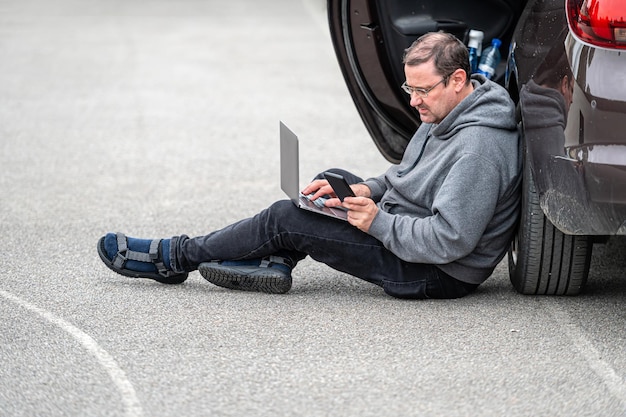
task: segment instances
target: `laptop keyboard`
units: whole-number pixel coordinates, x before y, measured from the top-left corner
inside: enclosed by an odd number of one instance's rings
[[[325,202],[330,198],[321,197],[313,201],[312,202],[311,198],[314,194],[305,195],[300,192],[300,202],[304,205],[321,212],[329,214],[335,217],[341,218],[345,220],[347,211],[344,207],[326,207]]]
[[[311,199],[314,195],[314,193],[307,195],[300,193],[300,197],[308,202],[313,204],[319,208],[325,208],[325,202],[329,199],[324,197],[319,197],[319,198],[315,200],[311,200]]]

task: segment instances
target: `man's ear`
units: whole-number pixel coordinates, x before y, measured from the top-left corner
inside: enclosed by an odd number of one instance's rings
[[[453,85],[455,91],[459,92],[465,87],[467,79],[467,75],[465,71],[461,69],[457,69],[457,70],[453,72],[450,76],[450,81]]]

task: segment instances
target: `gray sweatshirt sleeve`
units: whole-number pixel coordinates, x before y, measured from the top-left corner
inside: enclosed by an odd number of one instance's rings
[[[382,197],[387,189],[387,183],[385,179],[385,174],[374,178],[370,178],[363,182],[369,188],[371,193],[370,198],[376,202],[380,201]]]
[[[475,154],[466,154],[455,163],[448,173],[434,199],[430,216],[420,218],[409,213],[395,214],[379,210],[368,232],[383,243],[385,247],[407,262],[437,264],[446,264],[464,257],[471,253],[478,243],[493,215],[500,191],[502,179],[497,167],[487,159]]]

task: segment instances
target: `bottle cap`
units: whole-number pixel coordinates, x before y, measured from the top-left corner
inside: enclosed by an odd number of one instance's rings
[[[500,40],[497,38],[493,38],[492,40],[492,44],[495,48],[499,48],[501,44],[501,40]]]
[[[470,30],[469,35],[469,39],[468,46],[471,47],[479,49],[482,44],[483,39],[485,34],[481,31],[477,30]]]

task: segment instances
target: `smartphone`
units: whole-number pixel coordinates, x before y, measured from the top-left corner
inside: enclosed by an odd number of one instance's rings
[[[325,172],[324,176],[328,181],[338,198],[343,202],[345,197],[354,197],[355,195],[350,187],[350,186],[343,176],[330,172]]]

